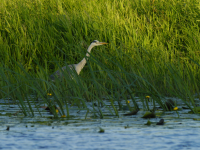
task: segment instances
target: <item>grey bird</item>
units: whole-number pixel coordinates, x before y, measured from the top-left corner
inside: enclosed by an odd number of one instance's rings
[[[67,73],[71,76],[69,77],[73,77],[73,75],[71,75],[72,72],[73,71],[76,71],[77,75],[78,73],[78,76],[85,65],[86,63],[86,59],[85,57],[77,64],[72,64],[67,66],[72,70],[72,71],[67,71],[69,72]],[[91,51],[93,47],[102,45],[107,44],[109,43],[103,42],[99,42],[98,40],[94,40],[90,45],[87,50],[86,56],[88,57],[90,56],[89,54]],[[62,71],[58,70],[57,71],[50,75],[49,78],[53,81],[55,81],[55,78],[62,78],[63,76]],[[67,70],[67,67],[65,66],[63,67],[62,68],[63,71]]]

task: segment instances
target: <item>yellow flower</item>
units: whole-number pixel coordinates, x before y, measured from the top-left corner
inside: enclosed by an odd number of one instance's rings
[[[178,107],[175,107],[174,109],[175,111],[178,110]]]
[[[130,103],[130,101],[126,101],[129,103]]]
[[[150,97],[151,96],[147,96],[145,97],[149,99]]]
[[[65,115],[60,116],[64,118],[67,116]]]
[[[57,108],[56,111],[57,114],[59,112]]]
[[[47,93],[48,96],[52,96],[52,94],[51,93]]]

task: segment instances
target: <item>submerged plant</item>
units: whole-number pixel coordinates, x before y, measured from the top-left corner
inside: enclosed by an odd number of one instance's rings
[[[104,133],[105,131],[103,128],[99,127],[99,133]]]

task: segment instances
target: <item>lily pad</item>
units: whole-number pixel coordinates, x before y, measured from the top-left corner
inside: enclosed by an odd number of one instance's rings
[[[136,115],[138,111],[139,110],[134,110],[131,112],[123,115],[125,116]]]
[[[196,107],[193,109],[196,110],[198,112],[200,112],[200,106]]]
[[[156,116],[154,112],[146,112],[142,118],[156,118]]]
[[[152,124],[150,120],[149,119],[145,125],[151,125]]]

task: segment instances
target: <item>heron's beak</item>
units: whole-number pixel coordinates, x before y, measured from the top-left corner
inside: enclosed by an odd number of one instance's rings
[[[109,43],[101,42],[99,43],[103,45],[103,44],[107,44]]]

